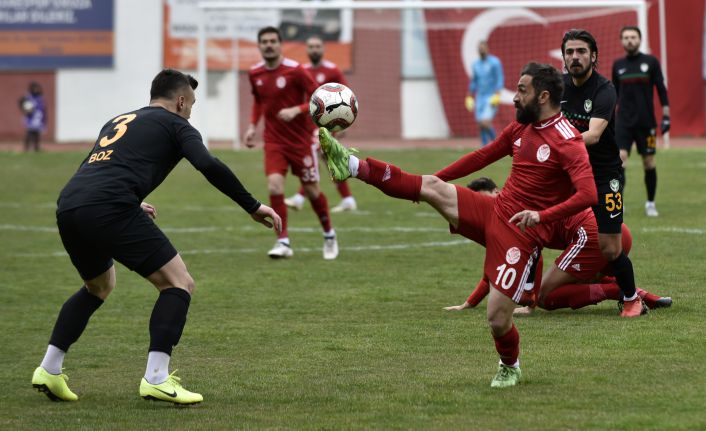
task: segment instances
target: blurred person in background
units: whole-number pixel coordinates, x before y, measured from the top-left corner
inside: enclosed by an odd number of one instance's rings
[[[41,133],[45,130],[47,118],[46,111],[46,107],[42,93],[42,87],[36,82],[31,82],[25,95],[20,98],[19,103],[19,107],[23,115],[23,119],[25,128],[24,147],[25,152],[32,150],[36,152],[40,151],[40,141]]]

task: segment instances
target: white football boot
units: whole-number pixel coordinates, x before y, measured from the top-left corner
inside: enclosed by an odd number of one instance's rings
[[[658,217],[659,215],[658,211],[657,211],[655,203],[652,201],[647,201],[645,204],[645,212],[646,216],[651,217]]]
[[[347,211],[353,211],[357,210],[357,204],[353,196],[349,196],[341,200],[339,204],[330,209],[332,213],[339,213]]]
[[[290,245],[279,241],[277,241],[272,249],[268,252],[268,256],[273,259],[278,259],[289,258],[293,256],[293,251]]]
[[[326,260],[332,260],[336,259],[339,253],[339,250],[336,235],[329,237],[324,237],[323,252],[323,258]]]

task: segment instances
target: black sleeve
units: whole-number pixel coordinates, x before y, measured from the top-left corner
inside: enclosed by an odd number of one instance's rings
[[[661,66],[659,62],[655,57],[654,64],[652,68],[652,79],[655,86],[662,106],[669,106],[669,103],[667,94],[667,90],[665,86]]]
[[[238,204],[247,212],[251,214],[260,209],[261,203],[257,200],[248,192],[234,173],[222,162],[210,154],[203,144],[200,133],[194,128],[190,126],[183,126],[177,130],[177,137],[182,149],[185,158],[215,187]]]
[[[617,60],[613,63],[611,80],[614,86],[616,92],[616,96],[619,96],[620,86],[618,81],[619,79],[617,72],[618,67],[619,68],[618,64],[618,60]]]
[[[599,118],[610,121],[613,115],[615,109],[616,99],[617,98],[615,88],[612,83],[607,82],[599,88],[594,97],[593,103],[593,107],[591,115],[592,118]]]

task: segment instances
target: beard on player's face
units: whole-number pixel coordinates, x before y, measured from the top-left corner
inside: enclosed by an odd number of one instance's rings
[[[565,65],[566,68],[571,77],[579,79],[584,77],[589,74],[593,66],[591,61],[587,65],[583,65],[578,59],[575,59]]]
[[[530,124],[535,123],[539,121],[540,113],[540,107],[537,95],[530,100],[523,106],[519,103],[515,103],[516,113],[516,119],[519,123],[524,124]]]
[[[312,64],[318,64],[321,60],[323,55],[321,54],[323,53],[315,52],[310,52],[309,51],[308,56]]]

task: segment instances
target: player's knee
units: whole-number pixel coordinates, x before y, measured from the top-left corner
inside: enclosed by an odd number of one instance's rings
[[[620,245],[610,244],[601,245],[601,252],[603,256],[607,261],[611,262],[618,258],[622,251]]]
[[[488,316],[488,324],[492,334],[495,336],[501,336],[508,332],[507,331],[511,329],[512,325],[512,321],[511,316],[507,316],[503,313],[494,313]]]
[[[104,282],[97,282],[93,281],[84,283],[88,292],[97,297],[105,301],[109,295],[115,287],[115,283],[108,280]]]
[[[180,288],[187,291],[188,293],[193,295],[195,288],[195,283],[193,279],[190,274],[187,271],[181,278],[180,276],[180,281],[176,287]]]
[[[643,159],[643,166],[645,170],[648,170],[655,169],[656,165],[655,160],[653,156],[648,156],[644,158]]]

